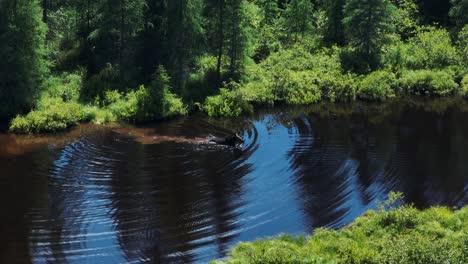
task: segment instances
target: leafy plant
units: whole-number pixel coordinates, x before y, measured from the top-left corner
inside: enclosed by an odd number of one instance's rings
[[[364,100],[373,101],[383,101],[387,99],[395,96],[394,88],[397,82],[397,80],[394,74],[390,72],[384,71],[376,71],[366,76],[359,84],[358,97]]]
[[[411,206],[405,205],[399,206],[402,195],[398,193],[394,193],[379,211],[369,211],[341,230],[337,231],[325,229],[317,229],[312,237],[293,237],[286,235],[271,239],[264,239],[247,243],[241,243],[232,249],[228,259],[214,263],[333,263],[464,263],[468,262],[468,256],[466,252],[468,228],[468,206],[457,211],[453,211],[445,207],[436,207],[420,211]]]
[[[445,70],[418,70],[414,71],[410,71],[404,72],[399,82],[401,86],[407,93],[416,95],[425,96],[445,96],[451,94],[453,94],[458,86],[454,79],[453,73],[449,71]]]

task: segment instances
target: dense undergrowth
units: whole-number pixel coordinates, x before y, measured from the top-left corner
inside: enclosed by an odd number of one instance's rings
[[[414,34],[404,39],[399,34],[387,35],[388,39],[381,48],[377,65],[374,69],[362,67],[359,72],[355,68],[360,59],[346,46],[325,46],[319,37],[310,36],[291,44],[274,46],[257,62],[247,59],[241,75],[236,78],[230,75],[228,66],[222,66],[220,70],[221,77],[217,75],[217,58],[211,55],[200,55],[182,90],[173,88],[174,82],[163,66],[159,66],[149,82],[131,87],[121,87],[118,81],[119,69],[109,65],[96,75],[88,78],[84,69],[69,73],[62,73],[45,80],[37,97],[35,106],[27,115],[19,115],[10,122],[10,131],[16,133],[47,133],[61,131],[82,122],[92,122],[100,124],[117,121],[138,123],[169,118],[187,114],[189,110],[197,108],[214,117],[230,117],[252,112],[256,107],[264,105],[309,105],[321,102],[346,103],[358,100],[368,102],[382,102],[392,98],[414,96],[423,98],[460,97],[468,99],[468,73],[466,52],[468,44],[468,25],[454,37],[446,29],[433,26],[416,27]]]
[[[405,205],[397,208],[381,208],[377,211],[369,211],[348,226],[338,231],[323,229],[317,229],[312,237],[295,237],[288,235],[283,235],[277,238],[261,240],[247,243],[241,243],[232,249],[227,260],[214,263],[241,263],[246,264],[263,263],[388,263],[468,263],[468,206],[456,211],[443,207],[435,207],[420,211],[411,206]],[[391,194],[395,198],[399,194]]]
[[[97,96],[93,103],[85,103],[79,98],[82,86],[81,82],[82,78],[79,73],[71,74],[64,74],[63,76],[50,78],[46,84],[47,86],[36,104],[36,108],[24,116],[18,116],[10,122],[10,132],[26,134],[59,132],[83,122],[92,122],[100,124],[118,121],[136,123],[169,118],[173,116],[187,114],[187,109],[181,99],[172,93],[169,83],[169,77],[163,68],[159,68],[148,88],[143,85],[136,90],[131,90],[125,93],[115,90],[107,90],[102,98]]]
[[[231,84],[218,95],[208,97],[205,103],[205,109],[210,116],[235,116],[251,111],[253,105],[281,103],[292,104],[310,104],[324,100],[332,102],[348,102],[357,99],[368,101],[383,101],[389,98],[406,95],[439,97],[448,96],[467,96],[468,69],[462,53],[466,48],[466,43],[462,41],[457,42],[462,46],[456,47],[446,30],[433,27],[421,28],[414,37],[406,41],[396,38],[382,48],[382,57],[379,69],[363,74],[354,73],[346,69],[343,56],[347,51],[343,48],[314,48],[301,44],[297,44],[287,49],[283,49],[272,54],[261,63],[248,66],[245,78],[238,83]],[[467,36],[462,36],[464,30],[460,34],[460,39]]]

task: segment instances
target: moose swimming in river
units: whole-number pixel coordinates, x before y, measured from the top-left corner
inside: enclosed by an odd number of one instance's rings
[[[224,137],[219,137],[211,135],[208,138],[208,142],[211,143],[219,144],[228,146],[233,147],[241,147],[244,141],[242,137],[237,133],[235,133],[235,134]]]

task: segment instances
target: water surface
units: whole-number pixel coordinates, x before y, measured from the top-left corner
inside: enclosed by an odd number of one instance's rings
[[[369,106],[358,104],[343,106],[318,105],[311,108],[292,108],[263,110],[242,119],[217,120],[198,115],[143,127],[104,127],[82,126],[64,135],[50,137],[27,137],[0,135],[0,204],[3,212],[0,218],[0,263],[22,262],[117,263],[141,262],[164,263],[203,263],[225,256],[230,247],[240,241],[248,241],[281,233],[310,234],[317,227],[339,228],[349,223],[365,211],[372,208],[391,191],[403,191],[407,200],[421,208],[433,205],[462,206],[468,203],[468,108],[464,103],[432,104],[424,102],[397,102],[389,104]],[[246,141],[242,150],[202,143],[209,134],[222,135],[240,128]]]

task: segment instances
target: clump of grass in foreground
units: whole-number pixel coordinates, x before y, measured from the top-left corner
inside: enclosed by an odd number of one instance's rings
[[[391,208],[387,210],[369,211],[348,226],[339,231],[320,229],[316,231],[314,235],[308,238],[283,235],[275,239],[261,240],[249,243],[242,243],[238,245],[231,251],[230,256],[224,263],[332,263],[468,263],[468,206],[458,211],[453,211],[445,207],[436,207],[422,211],[418,210],[411,206],[403,206],[398,208]]]

